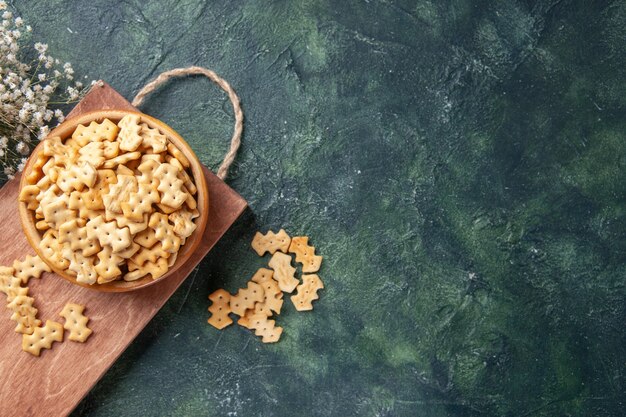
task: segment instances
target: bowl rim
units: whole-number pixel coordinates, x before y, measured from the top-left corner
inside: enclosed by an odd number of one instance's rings
[[[105,119],[116,122],[126,115],[138,115],[153,128],[157,127],[184,155],[190,161],[190,170],[197,189],[196,197],[198,209],[200,215],[196,220],[196,229],[186,240],[183,251],[179,253],[175,262],[164,275],[155,280],[150,277],[145,277],[136,281],[115,280],[109,283],[88,285],[83,283],[77,282],[75,278],[56,267],[43,254],[39,246],[41,239],[40,231],[35,228],[32,211],[27,209],[27,203],[18,201],[18,209],[21,226],[29,244],[38,256],[59,276],[75,285],[101,292],[125,292],[137,290],[153,285],[164,280],[175,273],[193,254],[201,243],[208,220],[209,210],[209,194],[207,182],[203,171],[203,167],[190,145],[172,128],[162,121],[138,111],[122,109],[108,109],[87,112],[81,115],[67,119],[48,134],[45,139],[41,140],[33,150],[28,159],[20,178],[18,194],[27,183],[26,179],[32,170],[37,155],[42,152],[43,142],[49,138],[59,136],[63,140],[68,139],[79,124],[88,124],[94,121],[100,122]]]

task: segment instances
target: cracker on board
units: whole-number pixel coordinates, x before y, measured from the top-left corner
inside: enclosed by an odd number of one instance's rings
[[[53,342],[63,342],[63,334],[64,330],[62,325],[56,322],[49,320],[48,319],[43,327],[36,327],[31,335],[24,334],[22,338],[22,349],[26,352],[30,353],[35,356],[40,356],[41,349],[50,349]]]
[[[313,309],[312,301],[319,299],[317,292],[325,286],[317,274],[304,274],[302,277],[303,282],[297,288],[297,293],[290,297],[293,304],[298,311],[308,311]]]
[[[22,260],[15,260],[12,265],[15,271],[15,277],[19,278],[23,284],[27,284],[30,278],[39,278],[43,272],[51,272],[50,268],[39,256],[35,255],[35,256],[28,255]]]
[[[221,330],[229,325],[233,322],[229,315],[231,311],[230,306],[230,301],[231,295],[226,291],[220,288],[208,296],[212,303],[208,310],[212,316],[208,319],[208,323],[214,327]]]
[[[320,268],[323,257],[321,256],[315,255],[315,247],[308,245],[308,236],[299,236],[295,237],[292,237],[290,246],[289,247],[289,252],[295,254],[296,261],[302,264],[302,272],[307,273],[317,272]]]
[[[246,289],[240,289],[236,294],[231,296],[230,301],[230,307],[232,312],[240,316],[243,316],[246,310],[254,307],[255,303],[263,301],[264,295],[263,287],[255,282],[248,282]]]
[[[91,329],[86,326],[89,320],[83,313],[86,306],[73,303],[67,303],[59,314],[59,315],[65,319],[64,328],[70,332],[68,339],[72,341],[83,343],[87,340],[92,333]]]
[[[259,256],[263,256],[267,252],[273,255],[276,251],[280,251],[286,254],[290,244],[291,239],[284,229],[280,229],[277,234],[270,230],[264,235],[259,232],[256,233],[251,244],[252,248],[256,251]]]
[[[297,269],[291,266],[291,256],[280,252],[275,252],[268,264],[274,271],[274,279],[276,279],[280,288],[283,292],[291,293],[300,282],[294,276]]]
[[[33,305],[34,299],[25,294],[16,296],[7,306],[13,313],[10,319],[18,324],[17,325],[14,332],[25,334],[32,334],[36,327],[40,326],[41,322],[37,317],[38,310]]]

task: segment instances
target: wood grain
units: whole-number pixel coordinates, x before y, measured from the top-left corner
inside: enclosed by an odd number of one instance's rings
[[[246,208],[246,201],[210,171],[204,168],[209,190],[210,214],[207,226],[200,245],[189,261],[174,275],[152,286],[129,293],[101,293],[74,285],[51,273],[30,281],[29,287],[42,321],[48,319],[63,322],[59,314],[67,301],[87,305],[85,313],[91,320],[89,324],[94,333],[85,345],[69,341],[55,344],[51,350],[45,350],[39,358],[21,351],[21,335],[14,332],[15,323],[9,320],[10,312],[5,309],[0,318],[0,377],[0,416],[67,416],[141,331],[225,232]],[[10,265],[12,261],[28,254],[34,254],[20,228],[17,211],[18,177],[5,185],[0,191],[0,265]],[[104,82],[101,87],[94,88],[69,115],[70,117],[102,108],[135,109],[128,102]]]

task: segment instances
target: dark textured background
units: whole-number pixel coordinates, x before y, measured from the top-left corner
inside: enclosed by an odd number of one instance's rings
[[[396,0],[326,1],[43,1],[14,1],[13,6],[34,28],[34,39],[48,42],[53,55],[73,63],[78,75],[104,79],[128,98],[162,70],[195,64],[210,67],[229,80],[241,96],[246,114],[244,143],[228,182],[249,201],[251,209],[208,256],[144,332],[78,408],[73,416],[621,416],[626,406],[625,263],[626,97],[626,3],[622,1],[400,1]],[[280,344],[263,345],[247,330],[233,326],[219,332],[206,324],[207,293],[221,286],[233,292],[267,261],[253,254],[248,243],[256,230],[272,227],[309,235],[326,259],[321,274],[327,285],[313,313],[299,314],[288,304],[277,322],[286,329]],[[169,123],[190,142],[202,161],[215,169],[226,150],[234,119],[225,94],[201,78],[171,83],[150,98],[143,110]]]

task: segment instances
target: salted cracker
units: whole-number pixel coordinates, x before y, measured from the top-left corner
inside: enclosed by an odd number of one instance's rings
[[[230,307],[232,312],[240,316],[244,315],[246,310],[254,307],[255,303],[263,301],[264,297],[264,291],[261,285],[254,282],[248,282],[246,289],[241,289],[234,295],[230,299]]]
[[[63,334],[64,330],[62,325],[56,322],[48,320],[43,327],[36,327],[31,335],[24,334],[22,338],[22,349],[27,352],[35,356],[40,356],[41,349],[50,349],[53,342],[63,342]]]
[[[181,242],[180,238],[174,233],[172,225],[168,221],[168,216],[161,213],[154,213],[150,216],[149,225],[155,232],[155,237],[161,242],[162,250],[172,253],[177,252],[180,246]]]
[[[277,314],[280,314],[283,303],[283,293],[280,288],[277,281],[273,279],[273,271],[265,268],[261,268],[253,275],[252,280],[262,286],[264,290],[264,300],[260,304],[265,306]]]
[[[308,311],[313,309],[312,301],[319,299],[317,291],[324,288],[323,283],[317,274],[304,274],[302,277],[303,282],[298,286],[296,295],[290,297],[297,311]]]
[[[226,291],[222,289],[219,289],[208,296],[212,303],[208,310],[212,314],[207,321],[214,327],[221,330],[222,329],[233,323],[232,319],[228,316],[231,311],[230,306],[230,301],[231,295]]]
[[[15,332],[23,334],[32,334],[35,328],[41,325],[41,321],[37,319],[38,310],[33,306],[34,298],[24,295],[17,295],[6,307],[13,312],[13,313],[10,319],[18,324],[15,329]]]
[[[252,248],[256,251],[259,256],[263,256],[267,252],[273,255],[277,250],[287,254],[291,239],[284,229],[280,229],[277,234],[270,230],[264,235],[259,232],[256,233],[251,244]]]
[[[73,303],[67,303],[59,314],[59,315],[65,319],[64,328],[70,332],[68,339],[72,341],[83,343],[86,341],[93,332],[87,325],[90,319],[83,314],[85,306]]]
[[[153,210],[152,205],[160,202],[160,195],[158,191],[147,184],[139,183],[137,192],[130,195],[128,202],[121,202],[120,206],[124,214],[128,219],[139,222],[143,219],[144,214],[150,214]]]
[[[184,185],[183,181],[178,178],[179,169],[169,163],[162,163],[155,171],[154,176],[159,179],[158,191],[161,192],[161,204],[163,204],[173,208],[179,208],[184,203],[187,198],[187,194],[181,189]]]
[[[308,236],[299,236],[295,237],[292,237],[290,246],[289,247],[289,252],[295,254],[296,261],[302,264],[302,272],[307,273],[317,272],[321,265],[323,257],[321,256],[315,255],[315,247],[308,245]]]
[[[294,276],[296,269],[291,266],[292,257],[281,252],[275,252],[268,264],[274,271],[274,277],[278,282],[280,289],[284,292],[291,293],[295,289],[299,282]]]
[[[15,271],[14,275],[21,280],[22,284],[27,284],[30,278],[40,278],[43,272],[51,272],[50,268],[39,256],[35,255],[35,256],[28,255],[22,260],[15,260],[12,266]]]
[[[118,123],[119,130],[118,139],[120,145],[120,149],[127,152],[135,151],[142,143],[141,128],[140,124],[141,120],[140,116],[135,114],[130,114],[124,116]]]
[[[107,246],[111,247],[113,253],[121,251],[129,247],[132,241],[129,229],[126,227],[119,229],[114,221],[109,222],[105,222],[103,216],[99,216],[91,220],[86,225],[87,237],[93,240],[97,239],[102,247]]]

